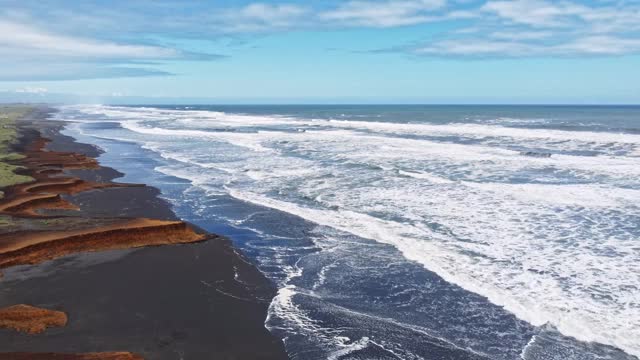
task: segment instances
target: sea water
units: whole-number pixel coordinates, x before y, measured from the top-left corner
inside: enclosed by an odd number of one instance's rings
[[[640,354],[640,107],[536,106],[119,106],[80,105],[61,107],[55,118],[70,121],[65,133],[105,149],[100,161],[127,174],[121,181],[145,182],[160,188],[180,216],[214,232],[226,234],[280,289],[271,304],[265,326],[283,340],[292,359],[636,359]]]

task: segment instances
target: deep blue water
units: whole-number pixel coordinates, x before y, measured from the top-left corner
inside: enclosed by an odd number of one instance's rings
[[[640,193],[640,107],[514,106],[379,106],[152,106],[130,107],[88,106],[63,107],[56,117],[75,122],[67,127],[67,134],[105,149],[100,161],[127,174],[122,181],[144,182],[159,187],[181,217],[214,232],[225,234],[280,288],[265,325],[283,340],[292,359],[632,359],[640,353]]]

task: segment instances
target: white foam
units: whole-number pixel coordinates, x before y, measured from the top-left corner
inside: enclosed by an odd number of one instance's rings
[[[442,125],[296,119],[287,117],[253,116],[221,113],[132,108],[96,107],[76,108],[119,123],[132,133],[118,133],[118,138],[129,136],[177,165],[161,167],[161,171],[190,180],[209,191],[221,191],[222,184],[236,198],[301,216],[311,221],[397,247],[404,256],[439,274],[446,280],[486,297],[534,325],[552,324],[562,333],[587,341],[594,341],[616,346],[640,356],[640,273],[635,270],[640,258],[637,248],[640,195],[640,135],[631,134],[512,128],[497,125],[463,124]],[[297,288],[282,288],[271,309],[299,326],[314,328],[312,320],[296,310],[290,300]],[[521,145],[570,151],[585,150],[601,154],[596,157],[562,153],[548,158],[525,157],[508,146]],[[451,143],[450,136],[477,140],[463,143]],[[307,132],[286,131],[281,126],[303,127]],[[240,131],[218,131],[220,126]],[[430,223],[438,223],[442,229],[432,229]],[[259,126],[259,132],[247,128]]]
[[[584,341],[596,341],[621,347],[632,353],[638,353],[635,339],[640,338],[640,325],[636,309],[632,307],[615,309],[588,297],[587,289],[564,289],[553,276],[530,272],[528,268],[551,272],[565,268],[574,275],[596,276],[599,271],[617,272],[617,276],[601,280],[587,278],[587,282],[599,286],[606,286],[606,281],[621,285],[626,282],[635,282],[639,280],[629,268],[630,264],[596,264],[590,254],[570,254],[570,264],[562,260],[566,255],[556,254],[558,247],[550,246],[538,249],[542,254],[526,259],[527,245],[518,251],[518,243],[528,241],[521,236],[501,245],[472,244],[467,250],[491,250],[490,256],[495,260],[509,261],[512,256],[525,256],[523,267],[511,268],[496,268],[494,263],[459,255],[458,243],[424,227],[416,227],[382,220],[363,214],[347,211],[328,211],[307,208],[273,199],[258,194],[229,189],[230,194],[239,199],[295,214],[316,223],[396,246],[409,259],[420,263],[449,281],[457,284],[468,290],[484,295],[494,303],[503,306],[524,320],[538,326],[551,323],[564,333]],[[624,293],[614,295],[622,303],[635,301],[637,297],[632,290],[627,289]],[[612,323],[610,316],[602,317],[602,313],[615,314],[616,319],[623,315],[624,321]],[[480,225],[485,226],[501,226],[493,223],[501,219],[495,218],[493,222]],[[535,260],[546,259],[547,264],[536,264]],[[527,259],[535,262],[528,265]],[[483,268],[482,272],[478,274],[478,268]],[[468,216],[476,216],[475,211]]]
[[[340,337],[336,339],[339,343],[342,348],[334,351],[328,355],[327,360],[338,360],[344,356],[354,352],[365,348],[369,345],[370,341],[368,337],[364,337],[351,343],[349,338]]]
[[[498,137],[528,139],[540,139],[560,141],[576,141],[599,143],[617,143],[640,144],[640,135],[624,133],[581,131],[573,131],[542,129],[530,129],[500,126],[496,125],[464,124],[431,125],[427,124],[409,124],[382,122],[350,121],[342,120],[332,120],[331,125],[337,127],[357,129],[365,129],[393,133],[416,134],[442,136],[449,136],[453,135],[469,137]]]
[[[545,184],[515,184],[493,183],[482,183],[464,182],[465,186],[487,192],[493,193],[497,196],[504,197],[512,197],[523,203],[546,203],[552,205],[563,206],[577,206],[595,208],[607,208],[612,209],[617,208],[621,209],[638,206],[637,200],[640,199],[640,190],[609,187],[603,186],[569,184],[565,185]]]
[[[399,170],[399,174],[412,177],[419,179],[422,179],[427,180],[432,183],[439,184],[449,184],[453,182],[443,177],[436,176],[423,172],[413,172],[409,171]]]
[[[127,121],[121,123],[121,126],[126,129],[142,134],[166,136],[170,137],[201,138],[219,139],[240,147],[245,147],[254,151],[268,152],[271,150],[262,146],[254,140],[252,135],[250,134],[219,132],[212,132],[197,130],[186,130],[168,129],[153,127],[147,127],[140,125],[140,121]]]
[[[130,119],[139,120],[143,118],[155,119],[164,117],[168,117],[181,125],[204,124],[231,126],[290,125],[326,126],[347,129],[368,130],[386,133],[418,134],[440,136],[487,137],[496,137],[526,139],[538,139],[560,141],[575,141],[605,144],[622,143],[640,145],[640,135],[626,133],[606,132],[556,130],[548,129],[532,129],[480,124],[459,123],[434,125],[429,124],[342,120],[305,119],[275,115],[268,115],[260,116],[209,111],[177,110],[137,107],[125,107],[94,105],[75,105],[62,107],[64,109],[71,109],[89,114],[102,115],[111,118]],[[512,119],[506,123],[516,120]]]
[[[527,354],[532,345],[536,342],[537,336],[535,335],[531,337],[531,338],[527,344],[522,350],[520,354],[520,358],[524,360],[527,360]]]

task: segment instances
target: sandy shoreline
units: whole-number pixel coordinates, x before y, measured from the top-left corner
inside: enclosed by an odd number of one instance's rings
[[[19,123],[22,139],[15,150],[28,156],[17,162],[28,169],[23,171],[36,179],[35,183],[19,185],[5,189],[7,195],[0,203],[0,212],[17,220],[0,231],[0,266],[5,276],[0,281],[0,309],[20,304],[66,313],[68,320],[64,326],[45,328],[38,336],[0,328],[0,359],[25,358],[17,353],[38,352],[42,358],[58,359],[53,353],[67,354],[109,352],[100,356],[110,359],[127,353],[136,354],[145,359],[202,359],[219,358],[248,359],[286,359],[282,343],[265,329],[264,324],[268,305],[275,292],[273,286],[233,248],[227,239],[208,234],[178,220],[166,202],[159,198],[157,189],[142,185],[130,186],[111,182],[122,174],[112,169],[102,167],[93,159],[100,153],[93,146],[78,143],[58,132],[63,124],[44,120],[49,110],[41,109]]]

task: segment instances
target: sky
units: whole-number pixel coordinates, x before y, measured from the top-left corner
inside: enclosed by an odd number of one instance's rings
[[[0,101],[48,101],[130,103],[138,102],[231,103],[501,103],[640,104],[640,0],[547,1],[543,0],[419,0],[227,1],[159,0],[63,1],[0,0]]]

